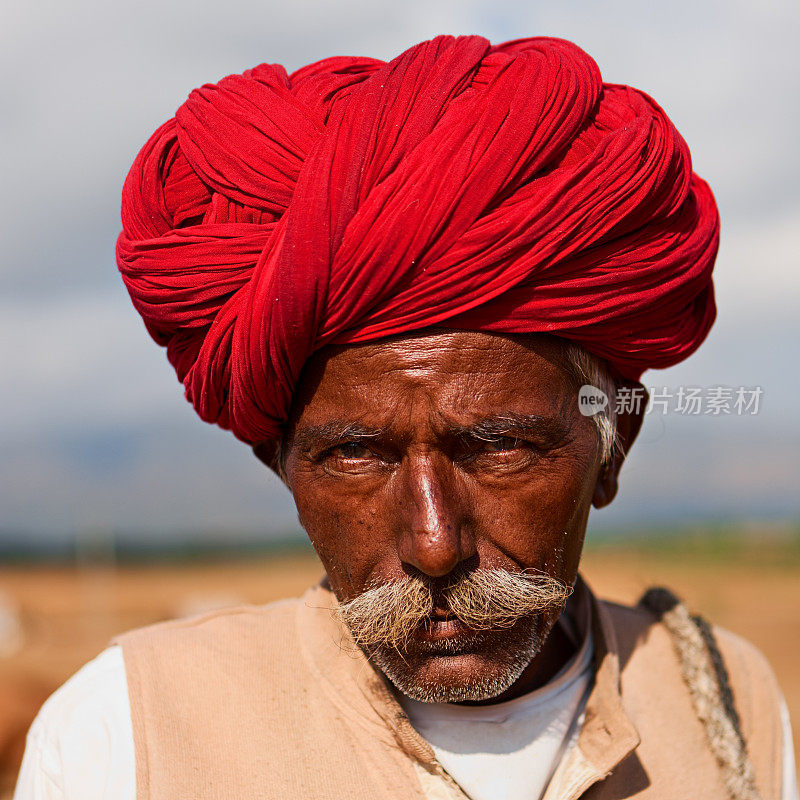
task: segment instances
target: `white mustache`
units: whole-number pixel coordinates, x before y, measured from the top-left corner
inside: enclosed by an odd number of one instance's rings
[[[478,569],[456,577],[441,590],[451,613],[468,627],[477,631],[511,627],[521,618],[530,614],[555,609],[561,610],[572,591],[572,586],[548,575],[528,570],[517,572],[501,569]],[[387,645],[401,650],[415,630],[429,618],[434,608],[434,580],[415,575],[377,586],[338,606],[337,615],[346,624],[357,643],[366,649]]]

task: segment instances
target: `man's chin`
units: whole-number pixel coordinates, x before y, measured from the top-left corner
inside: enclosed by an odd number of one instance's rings
[[[407,645],[401,649],[381,647],[371,651],[372,661],[401,693],[415,700],[426,702],[477,702],[489,700],[505,692],[514,684],[541,649],[540,620],[526,620],[507,630],[472,631],[456,621],[451,625],[429,627],[413,634]]]

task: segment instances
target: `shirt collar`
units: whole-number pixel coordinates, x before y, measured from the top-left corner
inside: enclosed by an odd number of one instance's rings
[[[601,775],[607,774],[639,745],[640,738],[632,722],[624,710],[621,692],[618,644],[610,616],[603,603],[599,602],[583,579],[579,577],[579,583],[589,595],[595,651],[594,657],[595,671],[594,684],[585,706],[585,719],[577,743],[580,750]]]

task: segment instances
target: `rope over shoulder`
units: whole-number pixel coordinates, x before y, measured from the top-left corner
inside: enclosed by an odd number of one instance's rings
[[[664,587],[652,587],[643,595],[638,604],[657,615],[670,633],[680,661],[682,674],[690,693],[694,709],[703,724],[711,749],[721,769],[724,782],[731,800],[760,800],[760,795],[756,787],[753,767],[749,758],[727,671],[718,646],[710,626],[702,617],[690,615],[686,607],[674,593]]]

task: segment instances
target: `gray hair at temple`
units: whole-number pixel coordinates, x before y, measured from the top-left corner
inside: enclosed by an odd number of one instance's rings
[[[566,353],[568,365],[578,385],[590,384],[604,392],[608,399],[608,405],[602,410],[591,417],[597,428],[598,441],[602,456],[602,465],[607,466],[621,449],[617,434],[616,394],[617,384],[605,361],[595,356],[576,343],[569,343]]]

